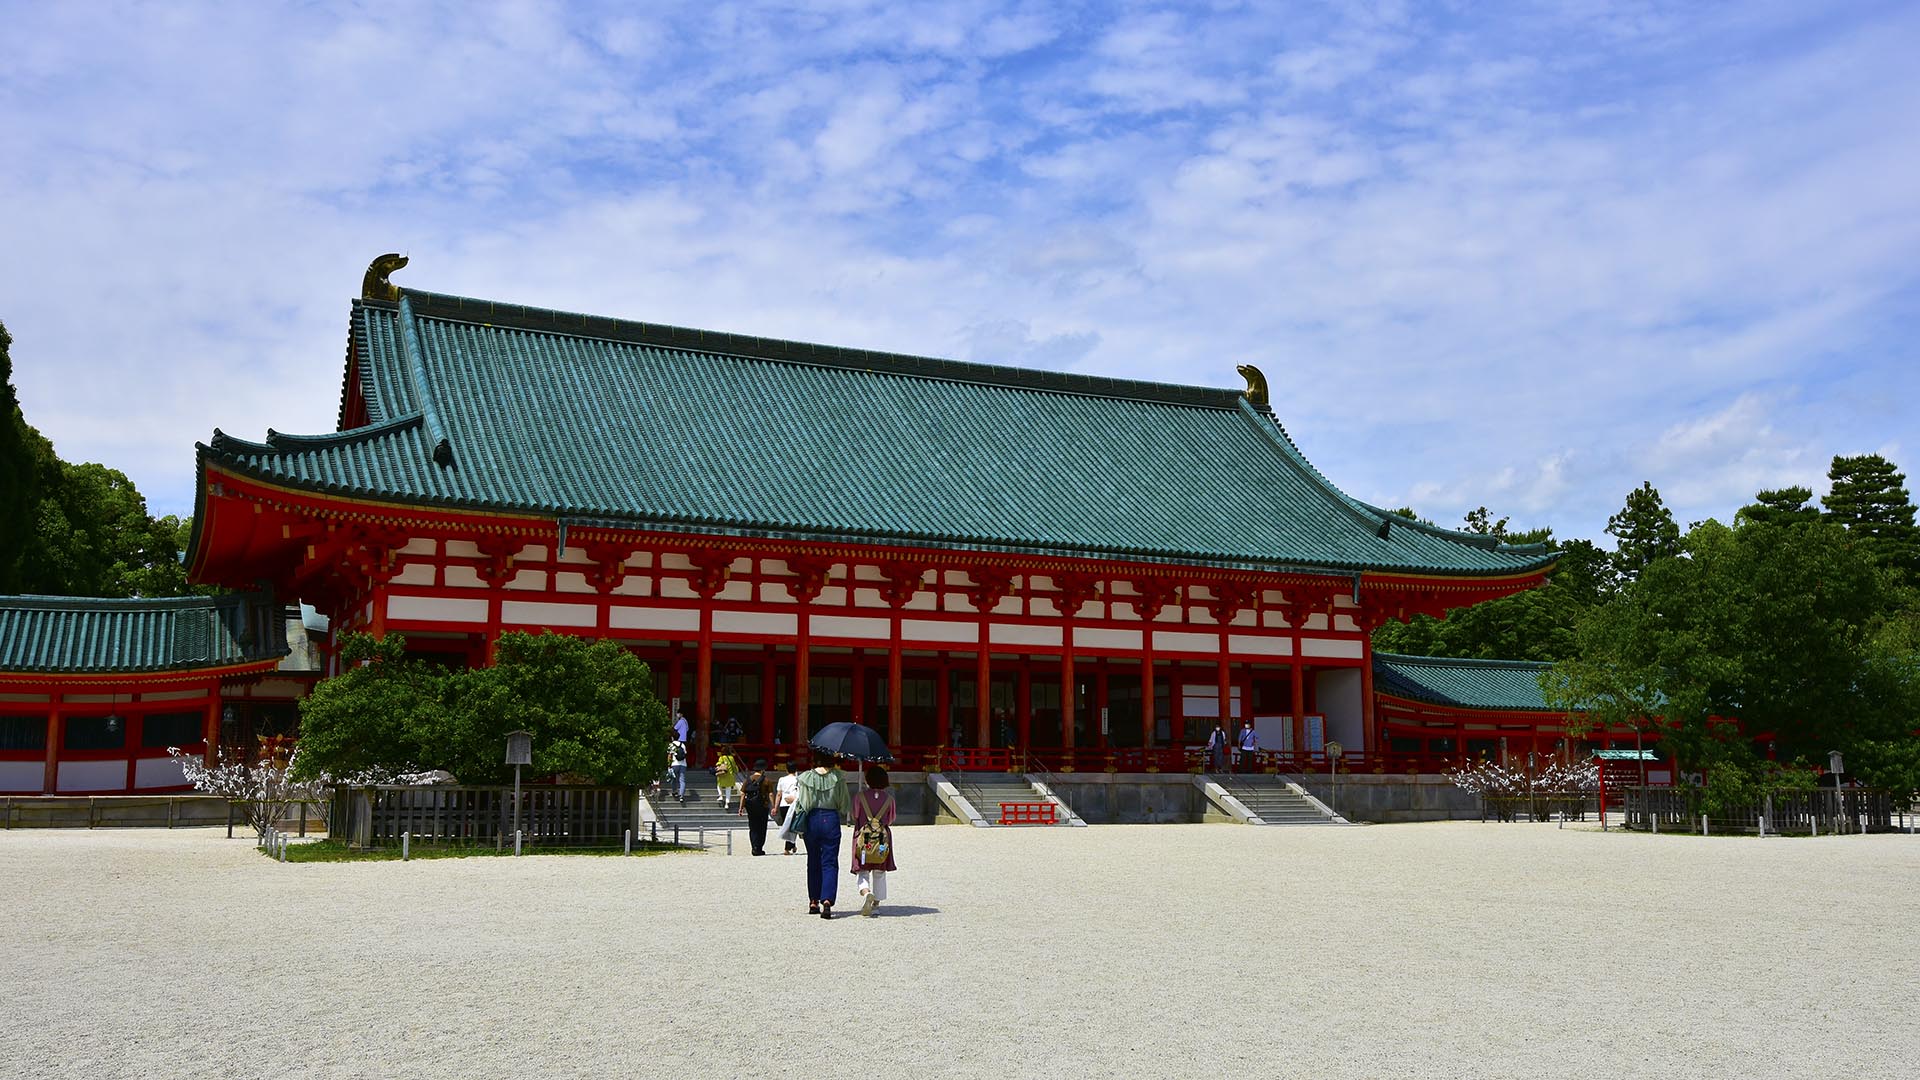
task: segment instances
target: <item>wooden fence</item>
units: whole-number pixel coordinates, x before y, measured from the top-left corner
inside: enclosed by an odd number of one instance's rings
[[[1585,821],[1588,813],[1598,811],[1598,792],[1571,792],[1539,791],[1534,793],[1508,796],[1485,795],[1481,797],[1483,821],[1490,819],[1505,822],[1515,821],[1524,816],[1529,821],[1537,822],[1557,820],[1572,821]]]
[[[417,844],[511,845],[514,828],[513,787],[428,786],[375,786],[336,790],[329,816],[329,834],[359,848],[398,846],[404,832]],[[528,846],[619,846],[627,829],[638,832],[637,791],[631,787],[541,786],[521,787],[518,824]]]
[[[1868,789],[1825,789],[1779,792],[1736,807],[1707,812],[1699,799],[1699,789],[1634,787],[1621,790],[1628,828],[1700,832],[1702,814],[1706,814],[1708,830],[1732,833],[1759,833],[1763,817],[1767,833],[1823,834],[1896,831],[1895,813],[1901,809],[1891,792]]]

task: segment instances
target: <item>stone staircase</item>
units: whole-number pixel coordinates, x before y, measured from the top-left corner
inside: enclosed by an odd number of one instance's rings
[[[704,769],[688,769],[686,775],[687,801],[683,803],[674,799],[670,792],[663,798],[646,798],[659,822],[659,831],[662,839],[668,838],[676,825],[680,830],[682,843],[689,843],[699,833],[713,834],[736,830],[745,831],[747,819],[721,807],[716,798],[713,771]],[[732,805],[739,806],[736,798]]]
[[[1346,824],[1343,820],[1335,817],[1304,795],[1282,777],[1271,775],[1246,775],[1212,774],[1206,778],[1218,785],[1250,811],[1260,825],[1308,826]]]
[[[1034,784],[1021,774],[979,772],[949,773],[948,778],[989,825],[998,824],[1001,802],[1056,802],[1057,824],[1070,824],[1073,815],[1055,800],[1041,794]]]

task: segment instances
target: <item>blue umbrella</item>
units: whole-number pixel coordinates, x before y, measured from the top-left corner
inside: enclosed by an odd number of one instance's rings
[[[835,722],[825,726],[810,739],[809,745],[813,748],[832,755],[866,761],[891,762],[895,759],[877,732],[863,725],[849,722]]]

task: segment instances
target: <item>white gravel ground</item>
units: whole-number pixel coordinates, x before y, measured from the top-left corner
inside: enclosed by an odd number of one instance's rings
[[[902,828],[894,904],[878,919],[804,917],[803,859],[689,854],[646,858],[540,857],[317,865],[276,865],[218,830],[0,831],[1,1077],[993,1076],[1906,1077],[1920,1076],[1920,1032],[1910,1006],[1920,979],[1920,838],[1724,839],[1632,836],[1538,826],[1443,823],[1340,830],[1163,825],[1021,830]],[[808,990],[790,995],[781,973],[798,967]]]

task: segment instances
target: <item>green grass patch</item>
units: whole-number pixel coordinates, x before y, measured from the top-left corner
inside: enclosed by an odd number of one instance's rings
[[[402,861],[400,848],[356,849],[339,840],[325,839],[308,842],[291,842],[287,848],[287,862],[323,863],[373,861]],[[416,843],[410,847],[410,859],[432,859],[514,857],[514,852],[510,844],[499,851],[492,846],[456,845],[439,845]],[[627,857],[621,848],[549,846],[525,845],[523,855],[557,855],[599,857]],[[632,856],[647,856],[699,849],[641,842],[634,844]],[[261,854],[271,856],[262,848]]]

